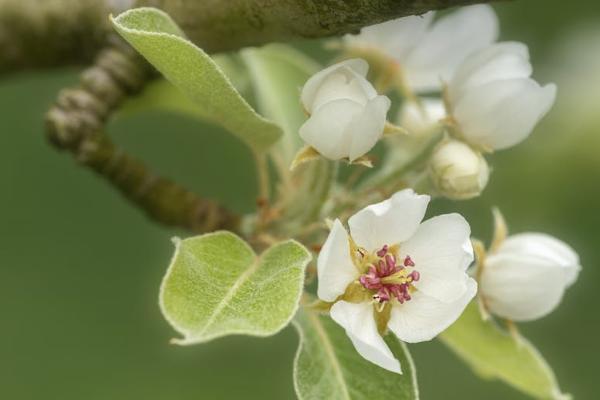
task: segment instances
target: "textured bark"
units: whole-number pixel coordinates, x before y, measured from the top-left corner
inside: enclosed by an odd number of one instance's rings
[[[223,229],[237,231],[239,222],[239,217],[213,201],[200,197],[169,179],[156,175],[141,162],[116,146],[105,132],[106,121],[126,97],[137,94],[153,75],[147,63],[125,43],[116,37],[112,45],[102,50],[98,55],[93,66],[83,71],[80,83],[77,87],[62,90],[55,105],[48,113],[46,119],[48,139],[58,148],[70,152],[80,164],[96,172],[152,218],[161,223],[199,233]]]
[[[0,0],[0,72],[10,71],[35,67],[40,68],[63,65],[89,63],[103,45],[109,28],[107,17],[109,10],[104,2],[95,0]]]
[[[275,41],[285,41],[301,38],[318,38],[358,31],[362,27],[404,16],[421,14],[431,10],[469,4],[486,2],[489,0],[204,0],[200,1],[188,0],[138,0],[138,5],[154,6],[167,12],[177,21],[192,41],[210,53],[231,50],[250,45],[257,45]]]
[[[286,41],[301,38],[315,38],[354,32],[364,26],[403,16],[423,13],[430,10],[489,1],[485,0],[136,0],[135,6],[153,6],[165,10],[181,25],[192,41],[209,52],[227,51],[250,45],[258,45],[274,41]],[[25,68],[88,63],[99,49],[103,47],[107,36],[111,29],[107,18],[110,12],[118,13],[120,8],[133,4],[134,0],[0,0],[0,72]]]

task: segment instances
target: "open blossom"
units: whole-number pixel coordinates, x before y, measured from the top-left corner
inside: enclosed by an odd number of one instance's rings
[[[390,371],[401,373],[400,365],[380,335],[381,321],[401,340],[412,343],[431,340],[455,321],[475,294],[477,285],[465,272],[473,259],[469,225],[459,214],[441,215],[422,222],[430,197],[416,194],[409,188],[394,194],[391,198],[363,209],[349,219],[350,236],[340,221],[336,220],[318,258],[318,295],[321,300],[334,303],[330,310],[331,318],[343,327],[357,350],[364,358]]]
[[[359,35],[346,35],[344,39],[345,45],[351,50],[355,48],[366,50],[373,49],[381,52],[395,62],[400,68],[406,84],[413,90],[422,91],[438,90],[442,79],[449,79],[457,65],[470,53],[494,42],[498,35],[498,20],[492,8],[486,5],[475,5],[462,8],[433,22],[435,12],[429,12],[421,16],[410,16],[363,28]]]
[[[368,71],[368,64],[363,59],[351,59],[331,66],[319,72],[310,78],[303,87],[301,98],[302,103],[306,111],[310,114],[310,118],[300,127],[300,135],[305,142],[314,148],[322,155],[333,160],[347,158],[352,161],[362,156],[372,149],[382,135],[386,121],[386,116],[391,104],[390,100],[386,96],[378,95],[375,89],[365,78]]]
[[[553,83],[541,86],[530,77],[532,72],[527,45],[515,42],[501,42],[473,53],[464,60],[448,83],[447,100],[451,109],[449,111],[457,124],[457,128],[462,138],[474,146],[487,151],[504,149],[518,144],[528,136],[539,121],[548,111],[554,102],[556,94],[556,87]]]
[[[480,283],[480,293],[488,310],[495,315],[515,321],[529,321],[545,316],[558,306],[566,289],[575,282],[581,267],[578,256],[571,247],[554,237],[540,233],[523,233],[508,237],[497,249],[486,257],[481,274]]]

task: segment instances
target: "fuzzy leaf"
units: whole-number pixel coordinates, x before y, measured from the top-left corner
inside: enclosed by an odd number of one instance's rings
[[[458,320],[440,336],[441,340],[479,375],[483,378],[492,379],[499,379],[519,390],[535,398],[542,399],[569,399],[568,395],[562,394],[553,371],[535,347],[522,336],[517,339],[501,329],[491,320],[485,321],[481,318],[476,301],[473,301]]]
[[[179,114],[196,119],[219,124],[215,117],[202,107],[200,107],[188,96],[171,83],[165,79],[158,79],[146,85],[142,92],[133,97],[128,97],[120,107],[115,116],[116,119],[130,116],[147,111],[164,111]],[[249,79],[248,75],[242,66],[233,55],[216,55],[211,58],[225,74],[239,93],[246,93],[249,88]]]
[[[328,317],[319,315],[316,311],[305,310],[301,308],[294,319],[294,325],[298,330],[300,341],[294,364],[294,382],[297,395],[300,400],[326,399],[331,400],[365,400],[378,399],[413,400],[419,398],[414,365],[406,346],[392,335],[387,335],[385,341],[401,364],[403,375],[390,372],[371,363],[362,358],[355,349],[343,329]]]
[[[289,166],[297,151],[302,147],[303,143],[297,131],[307,118],[300,102],[300,90],[311,75],[318,71],[320,67],[318,63],[292,47],[280,44],[271,44],[260,48],[252,48],[246,49],[241,52],[242,59],[245,63],[251,76],[258,103],[258,109],[265,115],[275,121],[283,128],[285,137],[278,144],[280,152],[283,156],[283,162]]]
[[[279,126],[256,113],[237,91],[218,65],[202,50],[186,39],[184,34],[171,18],[162,11],[152,8],[138,8],[124,12],[111,20],[116,30],[175,86],[183,92],[216,121],[257,151],[263,151],[278,140],[282,132]]]
[[[173,341],[179,344],[199,343],[230,334],[245,334],[255,336],[266,336],[274,334],[287,325],[296,311],[303,286],[305,265],[311,260],[310,253],[300,244],[292,240],[274,245],[258,257],[245,241],[230,232],[218,232],[176,241],[176,251],[161,286],[160,295],[160,305],[164,316],[183,337]]]

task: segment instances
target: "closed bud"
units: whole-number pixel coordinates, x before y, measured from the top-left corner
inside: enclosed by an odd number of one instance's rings
[[[369,81],[365,78],[369,66],[363,59],[351,59],[331,66],[315,74],[307,81],[302,90],[301,99],[303,105],[310,117],[300,128],[299,132],[302,139],[326,158],[333,160],[347,158],[351,161],[355,161],[372,149],[383,134],[386,121],[386,116],[391,104],[389,98],[378,94]]]
[[[578,254],[565,243],[551,236],[541,233],[523,233],[510,236],[485,258],[480,281],[480,292],[489,311],[497,316],[515,321],[528,321],[540,318],[548,314],[558,306],[566,289],[575,282],[581,268]]]
[[[487,184],[489,176],[489,169],[486,161],[480,152],[473,149],[469,146],[457,140],[450,140],[439,145],[432,155],[430,162],[429,171],[432,181],[437,189],[442,195],[451,199],[460,200],[470,199],[479,195],[483,190]]]

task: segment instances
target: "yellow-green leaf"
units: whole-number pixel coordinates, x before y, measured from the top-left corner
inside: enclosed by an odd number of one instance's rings
[[[142,55],[174,85],[192,99],[202,109],[202,113],[211,115],[213,121],[216,121],[257,151],[264,151],[279,139],[283,131],[279,126],[256,113],[237,91],[218,65],[202,50],[186,39],[184,33],[167,14],[155,8],[140,8],[127,11],[111,19],[116,30]]]
[[[299,400],[374,400],[378,399],[415,400],[419,398],[415,367],[406,346],[392,335],[386,335],[385,341],[400,362],[403,374],[399,375],[379,367],[362,358],[357,352],[343,329],[327,316],[323,316],[314,311],[301,308],[294,319],[294,325],[299,332],[300,342],[294,364],[294,385]]]
[[[493,320],[484,321],[481,317],[476,301],[473,301],[458,320],[440,336],[442,341],[461,358],[466,361],[477,374],[484,378],[491,379],[499,379],[519,390],[535,398],[542,399],[568,399],[569,396],[562,394],[553,371],[539,352],[529,341],[522,337],[517,340],[505,331],[499,328]]]
[[[256,336],[268,336],[276,333],[288,324],[297,309],[304,282],[304,270],[311,257],[310,253],[298,242],[291,240],[274,245],[259,256],[240,237],[228,232],[218,232],[176,241],[176,251],[162,284],[160,292],[160,306],[165,317],[184,338],[173,341],[179,344],[190,344],[203,342],[226,335],[241,334]]]

